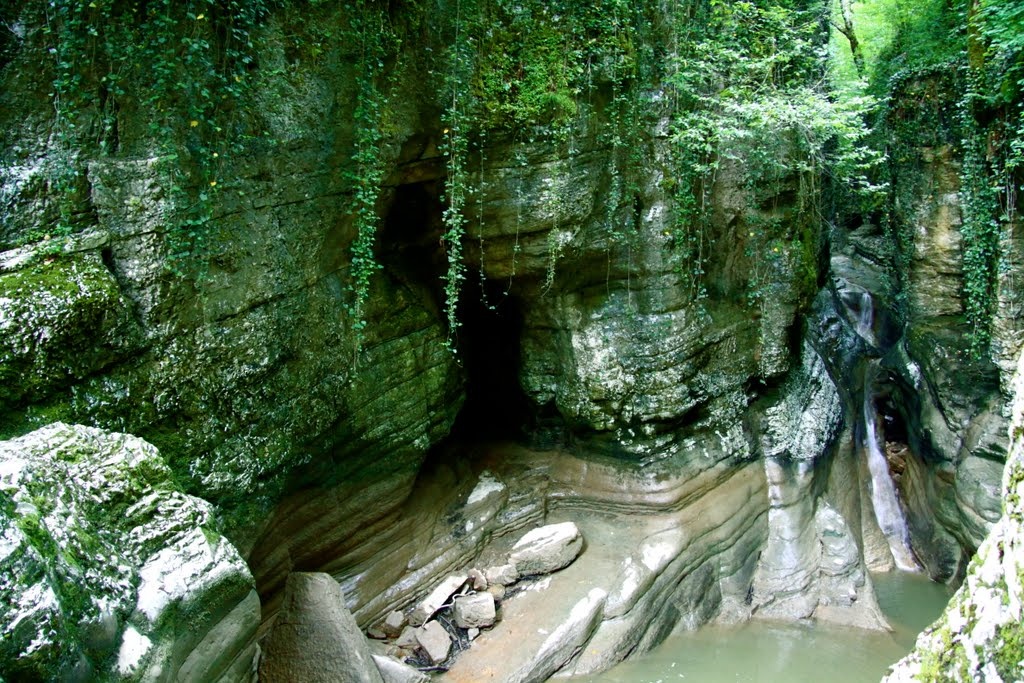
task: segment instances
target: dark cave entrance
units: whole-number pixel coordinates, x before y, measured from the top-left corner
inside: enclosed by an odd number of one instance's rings
[[[461,323],[455,342],[466,374],[466,399],[452,429],[450,439],[454,441],[478,441],[523,440],[531,423],[531,403],[523,391],[519,381],[519,371],[521,364],[521,338],[523,330],[523,314],[520,300],[506,292],[506,284],[483,279],[471,272],[463,289],[458,312]]]
[[[464,370],[466,398],[445,445],[486,441],[521,441],[527,436],[533,420],[532,407],[519,382],[523,317],[522,300],[508,292],[508,282],[484,279],[478,270],[469,269],[461,292],[457,314],[461,325],[453,337],[459,360]],[[398,185],[384,221],[380,242],[382,262],[390,275],[419,291],[429,292],[430,305],[440,319],[444,318],[445,301],[443,276],[447,268],[447,258],[442,241],[443,225],[442,180]]]

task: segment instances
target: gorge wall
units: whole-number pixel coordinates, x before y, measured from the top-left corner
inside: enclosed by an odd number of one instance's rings
[[[867,572],[894,563],[873,509],[871,475],[863,456],[867,413],[906,446],[899,483],[916,558],[935,579],[957,579],[999,513],[999,482],[1005,457],[1011,360],[1019,349],[1017,289],[1002,279],[992,352],[981,360],[968,354],[958,237],[960,159],[948,143],[907,141],[913,152],[891,168],[896,218],[911,240],[898,251],[893,234],[848,216],[828,216],[817,169],[787,119],[758,143],[739,135],[704,153],[715,169],[690,183],[680,178],[681,110],[671,73],[642,74],[647,49],[663,56],[678,19],[653,2],[609,28],[583,23],[596,45],[577,75],[590,83],[547,131],[534,120],[504,127],[454,118],[445,87],[461,65],[458,38],[447,21],[410,7],[303,5],[301,12],[271,11],[252,30],[254,61],[232,130],[238,138],[210,176],[200,172],[190,130],[209,123],[184,113],[180,155],[158,145],[140,103],[124,96],[113,113],[116,150],[71,144],[51,101],[53,67],[37,68],[54,39],[32,3],[8,16],[0,98],[0,378],[0,432],[9,439],[60,420],[133,434],[155,444],[181,494],[210,500],[216,513],[200,525],[222,531],[246,559],[268,628],[292,571],[327,571],[336,577],[363,628],[421,596],[447,573],[476,561],[488,545],[550,518],[617,514],[645,525],[630,553],[642,557],[641,543],[670,550],[639,593],[606,608],[593,636],[603,655],[572,661],[570,670],[592,672],[652,646],[679,624],[692,628],[712,618],[817,618],[881,627]],[[118,635],[66,658],[31,657],[33,605],[12,596],[5,623],[18,623],[20,673],[45,679],[54,666],[72,679],[106,666],[137,614],[129,596],[116,605]],[[374,199],[368,205],[352,175],[365,141],[366,47],[356,25],[385,18],[402,40],[371,68],[386,114],[376,126]],[[558,30],[558,14],[532,2],[510,9],[498,2],[495,33],[523,31],[521,21]],[[84,105],[71,138],[105,136],[106,109]],[[182,261],[181,219],[193,202],[209,208],[206,219]],[[453,276],[450,208],[458,191],[466,224],[455,259],[466,267]],[[360,252],[360,207],[379,218],[369,271]],[[26,535],[0,562],[49,561]],[[82,623],[101,623],[109,611],[95,600],[72,606]],[[477,485],[492,476],[502,491],[470,504]],[[238,652],[251,653],[257,625],[246,622]],[[1006,227],[1007,254],[1017,254],[1016,225]],[[16,526],[26,509],[12,504],[4,523]],[[824,17],[819,3],[805,3],[801,17]],[[4,495],[16,500],[17,481],[3,479]],[[9,596],[31,594],[26,586],[2,586]],[[69,168],[77,172],[69,187],[56,179]],[[815,75],[792,66],[794,84]],[[452,285],[462,292],[458,306],[448,309]],[[225,675],[250,675],[232,660]],[[184,26],[206,31],[194,13]],[[247,577],[234,604],[247,600]]]

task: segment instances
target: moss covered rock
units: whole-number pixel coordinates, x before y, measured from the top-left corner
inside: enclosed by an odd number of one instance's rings
[[[95,252],[58,258],[35,256],[41,260],[27,267],[5,269],[0,263],[0,410],[24,401],[38,401],[54,391],[81,380],[111,364],[139,345],[139,331],[129,303],[121,293],[110,271],[103,265],[100,253]]]
[[[192,680],[211,680],[220,676],[241,679],[251,670],[259,608],[250,572],[234,547],[217,533],[210,504],[180,492],[157,449],[137,437],[58,423],[0,444],[0,640],[0,675],[7,680],[32,681],[71,680],[149,680],[181,674]]]

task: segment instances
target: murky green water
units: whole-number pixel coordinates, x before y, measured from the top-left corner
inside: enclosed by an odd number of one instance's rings
[[[858,683],[877,682],[892,664],[910,650],[918,632],[938,617],[952,593],[948,588],[912,574],[894,573],[873,576],[880,604],[896,630],[892,633],[877,633],[825,625],[796,625],[754,622],[735,627],[707,627],[694,632],[673,636],[652,652],[636,660],[623,663],[611,671],[588,680],[594,683],[674,683],[680,681],[707,683],[793,683],[827,681],[831,683]]]

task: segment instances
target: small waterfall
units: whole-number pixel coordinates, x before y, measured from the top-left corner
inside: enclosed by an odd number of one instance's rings
[[[896,489],[889,470],[887,461],[880,447],[876,424],[877,417],[872,394],[871,386],[877,361],[873,361],[865,375],[863,416],[865,428],[864,445],[871,481],[871,496],[876,519],[881,530],[886,538],[896,565],[901,569],[907,571],[919,571],[920,567],[910,547],[909,530],[897,497]]]
[[[869,292],[865,291],[861,293],[855,329],[856,333],[871,344],[876,346],[876,341],[873,330],[873,302]]]

